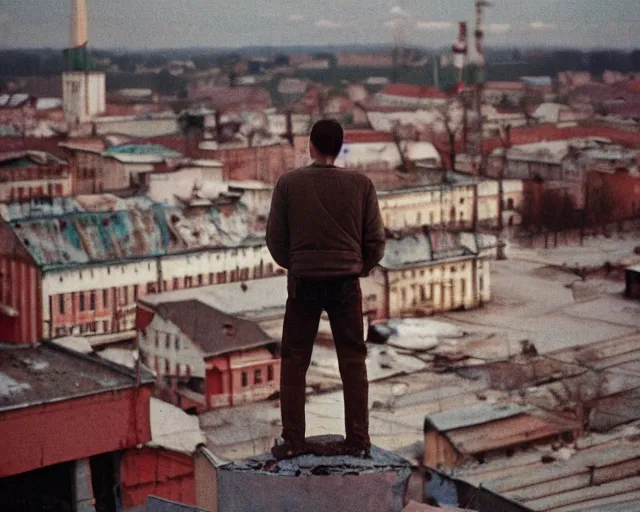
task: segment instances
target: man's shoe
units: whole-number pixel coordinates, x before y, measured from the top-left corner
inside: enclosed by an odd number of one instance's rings
[[[370,459],[371,444],[368,442],[360,442],[344,441],[342,448],[342,453],[345,455],[366,459]]]
[[[277,443],[272,447],[271,452],[275,459],[279,461],[294,458],[309,453],[308,448],[305,442],[295,442],[285,441],[280,444]]]

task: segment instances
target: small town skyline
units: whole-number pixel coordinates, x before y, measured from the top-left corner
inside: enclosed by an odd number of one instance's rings
[[[473,2],[447,2],[443,0],[374,0],[365,11],[356,3],[329,0],[319,5],[281,1],[273,3],[267,12],[259,6],[242,0],[230,8],[214,12],[211,5],[203,0],[193,0],[187,5],[159,1],[137,0],[134,4],[117,0],[108,3],[91,1],[89,20],[92,48],[133,50],[196,47],[296,46],[300,45],[323,46],[334,44],[388,44],[393,40],[394,25],[403,24],[403,36],[408,44],[435,48],[455,36],[458,21],[474,22]],[[487,33],[493,46],[523,46],[631,49],[637,42],[636,30],[640,20],[640,4],[632,0],[616,0],[606,4],[592,0],[543,0],[527,3],[516,0],[494,0],[487,14]],[[6,0],[0,10],[1,48],[63,48],[67,45],[68,15],[65,5],[53,11],[49,3],[40,2],[26,4],[15,0]]]

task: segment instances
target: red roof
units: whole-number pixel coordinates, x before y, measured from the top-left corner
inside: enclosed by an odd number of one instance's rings
[[[640,80],[632,80],[628,82],[627,82],[624,87],[627,91],[635,93],[640,93]]]
[[[585,125],[563,128],[559,128],[554,125],[548,124],[529,127],[515,128],[511,130],[511,141],[513,145],[519,145],[545,141],[564,140],[576,138],[598,137],[610,139],[615,143],[634,148],[640,148],[640,138],[637,133],[626,131],[611,126],[595,125]],[[483,140],[483,146],[485,151],[490,152],[502,146],[500,137],[494,137]]]
[[[360,143],[382,143],[395,142],[392,133],[388,132],[382,132],[371,130],[345,130],[344,142],[349,144]]]
[[[512,81],[491,81],[486,83],[485,89],[489,90],[512,91],[520,91],[524,90],[524,85],[522,82]]]
[[[436,87],[422,86],[407,84],[389,84],[380,91],[381,94],[411,98],[428,99],[446,99],[447,97],[445,93]]]

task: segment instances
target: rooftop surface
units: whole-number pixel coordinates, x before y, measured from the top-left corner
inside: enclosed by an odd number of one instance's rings
[[[191,341],[202,349],[208,356],[260,347],[276,343],[276,341],[267,335],[256,323],[229,315],[197,300],[193,299],[177,302],[165,302],[158,305],[157,310],[158,314],[178,327]]]
[[[150,295],[141,299],[141,303],[156,307],[161,304],[181,301],[194,300],[230,315],[239,315],[266,310],[283,308],[286,302],[287,290],[287,279],[284,275],[275,277],[253,280],[243,283],[236,282],[190,289],[179,290]]]
[[[50,345],[42,345],[34,347],[9,347],[4,345],[0,347],[0,411],[23,408],[36,404],[54,402],[122,389],[135,387],[135,374],[127,369]],[[150,382],[151,375],[143,372],[143,382]]]
[[[197,250],[229,247],[252,246],[262,233],[253,232],[245,207],[238,202],[230,214],[223,213],[212,206],[205,212],[193,214],[179,208],[159,206],[108,212],[76,212],[52,218],[30,219],[13,221],[11,225],[17,237],[39,266],[45,268],[61,268],[84,264],[127,260],[181,253]]]

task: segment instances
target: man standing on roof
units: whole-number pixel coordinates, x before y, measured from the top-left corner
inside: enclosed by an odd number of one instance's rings
[[[284,174],[278,181],[274,190],[267,228],[267,245],[275,261],[288,271],[288,297],[283,329],[280,392],[283,443],[274,447],[272,453],[278,459],[294,457],[309,450],[305,443],[305,402],[306,376],[322,311],[327,311],[336,348],[344,392],[346,439],[339,452],[359,456],[368,456],[370,448],[368,428],[368,382],[365,362],[367,350],[364,342],[362,300],[359,277],[368,275],[383,257],[385,244],[385,233],[374,186],[370,179],[360,172],[337,168],[334,163],[341,150],[344,134],[340,124],[332,120],[321,120],[313,126],[310,136],[310,155],[313,161],[310,165]]]

